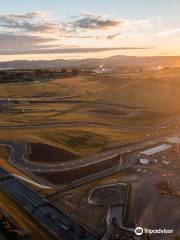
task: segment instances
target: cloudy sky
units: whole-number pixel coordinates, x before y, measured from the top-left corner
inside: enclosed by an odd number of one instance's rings
[[[67,59],[72,58],[103,57],[115,55],[135,55],[140,56],[155,55],[180,55],[180,0],[125,0],[32,0],[28,1],[18,0],[8,0],[0,2],[0,61],[19,59],[52,59],[63,58]]]

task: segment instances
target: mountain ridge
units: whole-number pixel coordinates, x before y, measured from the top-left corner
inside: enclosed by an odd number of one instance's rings
[[[67,60],[63,59],[47,60],[16,60],[12,61],[0,62],[0,69],[10,68],[15,69],[22,69],[55,68],[71,68],[88,69],[92,69],[97,68],[101,65],[104,65],[106,67],[112,68],[121,67],[126,67],[133,66],[131,67],[140,66],[147,66],[151,67],[160,65],[163,67],[165,67],[180,66],[180,56],[151,56],[143,57],[119,55],[115,55],[107,58],[98,58],[76,59],[71,59]]]

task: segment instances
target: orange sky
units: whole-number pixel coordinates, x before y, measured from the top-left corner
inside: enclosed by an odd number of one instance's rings
[[[57,0],[43,0],[43,5],[41,0],[32,0],[26,4],[19,0],[15,0],[9,4],[11,0],[6,0],[6,2],[0,2],[0,61],[15,60],[20,60],[24,59],[28,60],[41,59],[47,60],[63,58],[63,59],[88,58],[99,58],[117,55],[146,56],[176,56],[180,55],[180,26],[179,28],[180,17],[179,13],[180,9],[180,1],[174,0],[152,0],[145,3],[141,0],[110,0],[103,0],[103,4],[96,0],[76,0],[76,4],[72,4],[72,0],[68,0],[60,2]]]

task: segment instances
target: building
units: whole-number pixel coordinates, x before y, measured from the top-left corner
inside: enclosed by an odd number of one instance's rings
[[[162,152],[166,150],[171,148],[172,146],[169,144],[163,144],[156,146],[148,149],[141,152],[142,155],[148,156],[148,157]]]

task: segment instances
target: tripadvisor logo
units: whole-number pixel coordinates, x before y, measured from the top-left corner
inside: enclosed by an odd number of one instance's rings
[[[136,227],[135,232],[136,235],[141,236],[142,235],[144,231],[143,232],[143,228],[139,227]]]
[[[162,229],[150,229],[144,228],[144,229],[141,227],[136,227],[135,229],[135,233],[138,237],[139,236],[143,235],[143,233],[148,234],[171,234],[175,231],[172,229],[164,229],[166,228]]]

